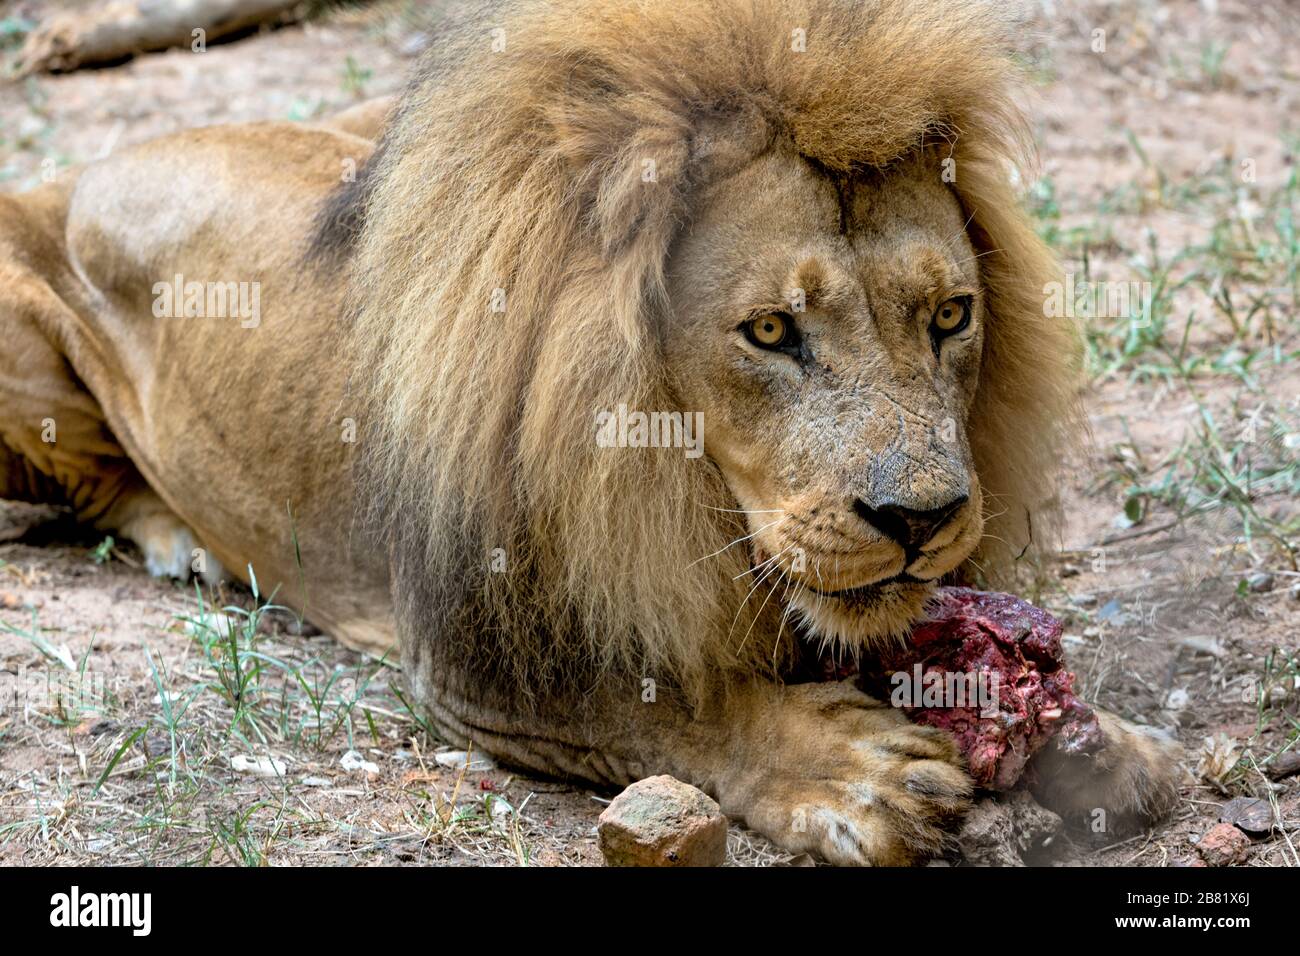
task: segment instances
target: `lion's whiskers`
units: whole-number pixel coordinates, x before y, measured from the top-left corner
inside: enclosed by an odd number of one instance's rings
[[[977,559],[970,557],[966,559],[986,578],[989,576],[987,570]]]
[[[1009,509],[1005,508],[995,513],[982,513],[981,516],[982,521],[987,522],[991,521],[1007,513]]]
[[[734,632],[734,628],[746,606],[750,598],[761,584],[776,570],[781,568],[781,565],[778,563],[769,568],[763,575],[756,580],[747,593],[745,597],[741,602],[734,617],[728,632],[728,638]],[[782,549],[774,558],[778,557],[790,549],[788,545],[787,548]],[[743,640],[741,646],[743,648]],[[756,615],[755,620],[758,619]],[[761,606],[760,611],[761,614]]]
[[[780,552],[768,558],[759,564],[751,567],[734,576],[732,580],[737,580],[742,577],[757,571],[774,561],[783,554],[790,550],[789,545]]]
[[[796,609],[794,604],[790,603],[788,599],[790,588],[795,583],[792,575],[787,574],[785,587],[783,591],[781,601],[786,605],[779,621],[777,637],[773,645],[772,662],[774,666],[781,646],[781,640],[787,620]]]
[[[784,513],[782,517],[754,531],[749,534],[735,539],[723,547],[709,555],[706,555],[691,562],[687,567],[688,569],[703,561],[721,554],[737,544],[749,540],[753,538],[762,532],[780,523],[784,518]]]
[[[738,648],[738,652],[744,648],[755,625],[761,617],[766,605],[776,590],[775,585],[770,588],[768,593],[758,610],[751,620],[751,623],[747,631]],[[782,578],[788,578],[788,570],[783,566],[779,566],[779,571]]]
[[[715,506],[703,505],[698,505],[707,509],[725,513],[746,514],[756,514],[779,513],[785,515],[786,509],[735,509],[719,508]]]

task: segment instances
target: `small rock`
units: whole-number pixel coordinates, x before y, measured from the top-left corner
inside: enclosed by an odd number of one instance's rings
[[[701,867],[721,866],[726,856],[727,822],[717,803],[701,791],[670,776],[658,775],[635,783],[620,793],[600,815],[597,830],[601,850],[608,866]]]
[[[456,771],[466,770],[470,772],[484,772],[496,769],[496,764],[491,758],[485,755],[476,753],[472,755],[466,751],[456,750],[451,750],[435,754],[434,759],[439,766]]]
[[[1230,823],[1218,823],[1207,831],[1197,844],[1196,849],[1201,858],[1210,866],[1230,866],[1242,864],[1249,855],[1250,839],[1245,833]]]
[[[1273,575],[1266,572],[1257,572],[1251,574],[1246,577],[1245,581],[1247,589],[1253,593],[1262,593],[1272,590],[1274,583],[1274,579]]]
[[[340,760],[340,764],[344,770],[351,772],[359,770],[369,775],[376,775],[380,772],[377,764],[366,760],[358,751],[352,750],[344,754]]]
[[[1081,592],[1073,596],[1072,603],[1078,607],[1087,608],[1096,606],[1098,599],[1095,594],[1085,592]]]
[[[1293,750],[1282,754],[1269,763],[1265,769],[1269,778],[1275,781],[1284,779],[1300,772],[1300,751]]]
[[[1060,816],[1038,804],[1027,791],[1017,790],[994,797],[986,797],[978,801],[965,818],[957,839],[966,863],[977,866],[1024,866],[1033,851],[1045,848],[1062,832],[1064,824]]]
[[[304,786],[319,788],[329,787],[334,784],[330,779],[316,776],[306,776],[301,779],[300,783]]]
[[[1289,597],[1293,600],[1300,601],[1300,584],[1295,584],[1289,590]]]
[[[1231,800],[1223,806],[1219,818],[1221,822],[1232,824],[1249,834],[1259,836],[1269,833],[1274,826],[1274,814],[1269,801],[1251,797],[1239,797]]]
[[[1169,710],[1178,711],[1186,709],[1190,702],[1190,694],[1186,688],[1175,688],[1168,693],[1165,703],[1165,708]]]
[[[287,770],[286,763],[273,757],[264,756],[234,755],[230,760],[231,767],[234,771],[262,777],[283,777]]]
[[[0,593],[0,606],[7,610],[17,610],[21,608],[22,603],[18,596],[10,592]]]

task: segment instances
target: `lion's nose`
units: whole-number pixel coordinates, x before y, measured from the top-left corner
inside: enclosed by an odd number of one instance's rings
[[[861,498],[854,502],[854,509],[863,520],[900,545],[910,555],[915,553],[938,532],[940,528],[966,504],[968,497],[964,494],[956,497],[939,507],[923,510],[911,508],[897,502],[888,500],[874,506]]]

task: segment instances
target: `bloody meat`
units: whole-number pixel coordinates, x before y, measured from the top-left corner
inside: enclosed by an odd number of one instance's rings
[[[863,661],[858,683],[879,699],[897,702],[914,721],[946,730],[955,737],[978,786],[1005,791],[1017,784],[1030,757],[1049,742],[1072,754],[1092,753],[1102,745],[1103,737],[1094,712],[1073,693],[1074,675],[1063,667],[1060,622],[1046,612],[1012,595],[954,587],[939,589],[927,618],[915,627],[906,645],[884,651],[876,661]],[[968,675],[978,675],[985,691],[981,696],[978,685]]]

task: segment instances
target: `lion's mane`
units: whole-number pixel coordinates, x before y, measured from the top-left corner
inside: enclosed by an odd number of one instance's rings
[[[949,149],[987,295],[986,349],[969,432],[990,515],[978,566],[991,574],[1034,542],[1048,541],[1062,423],[1074,398],[1074,330],[1043,312],[1044,287],[1058,272],[1012,192],[1011,167],[1030,157],[1025,123],[1010,98],[1014,76],[1000,4],[933,0],[548,0],[495,6],[467,16],[437,38],[353,198],[361,224],[350,259],[359,383],[370,398],[364,491],[378,503],[393,555],[403,639],[472,641],[482,661],[512,665],[518,682],[537,687],[575,664],[616,664],[689,682],[717,668],[768,668],[782,656],[769,628],[751,628],[759,600],[746,601],[749,553],[726,545],[746,532],[716,467],[673,450],[630,453],[597,447],[593,416],[601,409],[676,409],[657,335],[665,315],[664,266],[675,236],[689,221],[699,186],[755,156],[778,137],[835,174],[882,166],[928,143]],[[642,181],[647,158],[655,161],[655,182]]]

